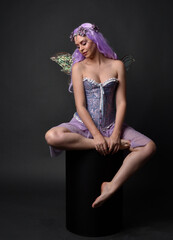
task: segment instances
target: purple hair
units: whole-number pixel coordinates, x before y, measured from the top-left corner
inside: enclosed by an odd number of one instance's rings
[[[111,48],[108,44],[106,40],[103,36],[101,32],[98,31],[98,27],[94,24],[88,23],[83,23],[72,32],[70,36],[71,40],[74,40],[74,35],[78,35],[78,33],[81,35],[80,33],[82,32],[82,37],[83,36],[85,35],[86,36],[96,44],[99,51],[101,53],[106,57],[112,59],[117,59],[117,55],[116,54]],[[73,60],[72,66],[77,62],[79,62],[86,58],[80,53],[79,49],[77,49],[73,52],[72,56],[72,60]],[[69,92],[73,92],[72,79],[69,85]],[[79,30],[82,29],[82,30],[83,31]]]

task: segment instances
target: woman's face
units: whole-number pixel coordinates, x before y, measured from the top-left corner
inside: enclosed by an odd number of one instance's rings
[[[92,56],[94,56],[97,49],[97,47],[95,43],[86,36],[83,37],[79,35],[78,35],[74,37],[74,40],[75,44],[79,50],[81,54],[83,54],[84,57],[89,58],[87,57],[92,58]]]

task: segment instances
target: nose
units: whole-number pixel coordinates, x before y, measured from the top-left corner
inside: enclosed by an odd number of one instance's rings
[[[81,45],[79,49],[82,53],[84,49],[84,46]]]

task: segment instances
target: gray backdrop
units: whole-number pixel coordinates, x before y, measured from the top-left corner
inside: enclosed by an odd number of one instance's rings
[[[64,51],[72,53],[76,47],[69,40],[69,35],[73,29],[82,23],[89,22],[97,24],[111,46],[120,58],[127,54],[132,54],[136,61],[127,74],[127,92],[128,106],[126,118],[127,123],[153,139],[156,143],[158,148],[155,157],[147,165],[128,181],[129,191],[135,195],[135,188],[142,192],[150,190],[154,201],[159,201],[160,194],[165,195],[165,203],[170,200],[169,191],[172,186],[172,160],[171,156],[172,140],[171,136],[172,126],[171,102],[172,86],[172,15],[171,1],[141,1],[115,0],[103,1],[99,0],[77,1],[59,1],[55,0],[33,1],[8,1],[3,2],[1,9],[1,81],[0,93],[1,115],[1,123],[0,127],[1,138],[0,173],[2,186],[12,186],[16,185],[49,187],[65,180],[65,157],[64,152],[59,158],[50,159],[49,150],[44,138],[45,133],[49,128],[70,120],[75,110],[73,95],[68,92],[68,76],[61,72],[59,66],[49,59],[54,53]]]

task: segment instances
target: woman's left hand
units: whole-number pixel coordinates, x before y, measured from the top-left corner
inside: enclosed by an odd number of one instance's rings
[[[107,142],[109,150],[109,153],[113,154],[117,152],[119,150],[121,141],[119,136],[110,136],[109,138],[105,138]]]

